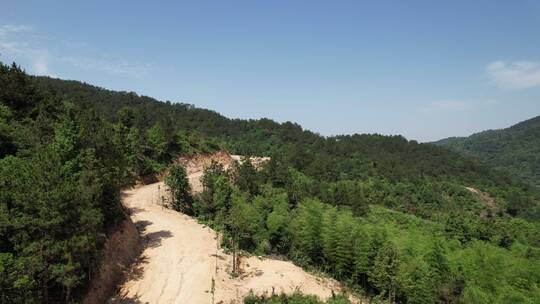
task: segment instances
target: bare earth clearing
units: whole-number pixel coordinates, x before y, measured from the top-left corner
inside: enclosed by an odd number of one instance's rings
[[[341,289],[339,283],[331,279],[315,277],[289,262],[256,257],[242,258],[241,263],[242,274],[237,278],[232,278],[230,274],[232,267],[232,257],[219,248],[217,236],[215,231],[198,223],[195,219],[180,213],[161,207],[158,203],[160,196],[164,194],[164,186],[162,182],[140,187],[124,192],[124,205],[131,210],[131,218],[140,231],[147,244],[138,263],[134,265],[128,274],[127,281],[120,287],[120,294],[116,300],[122,303],[225,303],[242,303],[242,298],[251,291],[258,294],[267,293],[291,293],[296,290],[325,299],[332,295],[332,290],[338,294]],[[202,175],[201,161],[192,161],[185,164],[194,190],[200,190],[200,183],[199,179]]]

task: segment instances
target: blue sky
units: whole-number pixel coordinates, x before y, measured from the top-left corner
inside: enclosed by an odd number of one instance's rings
[[[132,91],[164,100],[185,102],[215,110],[229,117],[250,118],[268,117],[280,121],[294,121],[311,130],[327,135],[350,133],[401,134],[410,139],[428,141],[456,135],[466,135],[486,129],[501,128],[540,114],[540,1],[358,1],[84,1],[5,1],[0,6],[0,60],[7,62],[16,61],[30,73],[84,81],[110,89]]]

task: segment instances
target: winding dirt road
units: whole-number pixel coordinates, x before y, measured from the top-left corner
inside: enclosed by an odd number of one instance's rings
[[[210,292],[212,278],[215,271],[215,259],[211,255],[216,253],[216,243],[215,234],[210,228],[205,228],[193,219],[180,213],[164,208],[157,204],[163,188],[163,183],[156,183],[125,192],[124,204],[131,210],[131,218],[141,232],[146,243],[145,249],[140,260],[129,273],[128,280],[122,287],[121,291],[127,303],[183,303],[212,303],[212,296]]]
[[[218,247],[217,235],[215,231],[200,224],[189,216],[161,207],[158,203],[164,192],[164,183],[155,183],[124,192],[123,204],[130,210],[132,219],[146,242],[145,248],[139,260],[128,273],[126,282],[121,286],[119,296],[112,302],[129,303],[179,303],[183,304],[214,303],[242,303],[242,298],[251,291],[258,294],[267,293],[291,293],[297,290],[307,294],[313,294],[325,299],[331,296],[332,290],[338,293],[341,289],[338,283],[332,279],[320,278],[305,272],[300,268],[289,262],[269,259],[261,259],[256,257],[242,258],[242,275],[236,278],[230,276],[232,258]],[[197,172],[193,172],[190,181],[195,182]]]

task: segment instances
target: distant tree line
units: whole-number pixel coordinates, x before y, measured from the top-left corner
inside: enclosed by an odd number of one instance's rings
[[[497,169],[508,172],[539,188],[540,186],[540,115],[533,118],[519,123],[508,128],[497,130],[489,130],[474,134],[468,137],[452,137],[435,142],[434,144],[446,147],[458,152],[464,155],[475,158]]]

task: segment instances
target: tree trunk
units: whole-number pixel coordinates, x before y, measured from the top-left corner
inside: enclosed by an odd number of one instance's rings
[[[233,258],[233,266],[232,270],[233,274],[236,274],[236,248],[234,238],[234,236],[233,235],[232,242]]]
[[[66,294],[65,302],[68,303],[70,302],[71,296],[71,288],[69,287],[67,287]]]

